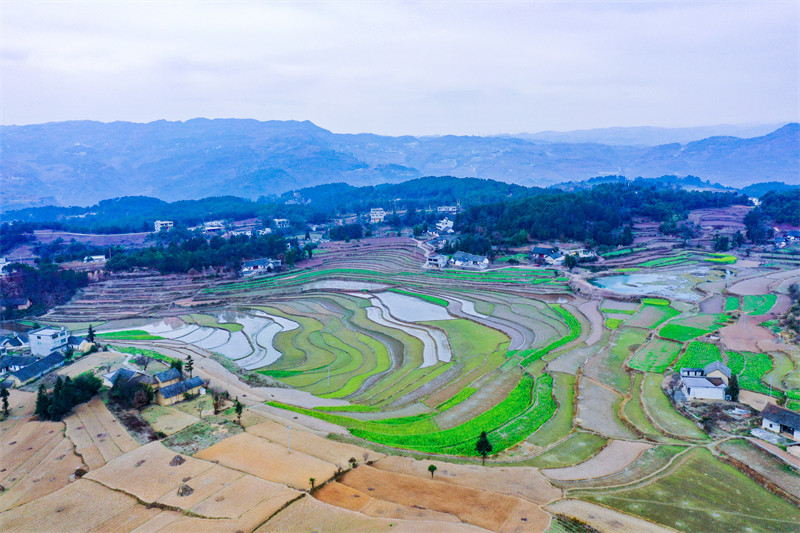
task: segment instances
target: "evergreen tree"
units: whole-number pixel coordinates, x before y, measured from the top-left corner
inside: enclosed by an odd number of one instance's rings
[[[37,394],[37,398],[36,402],[35,413],[39,418],[40,420],[44,420],[47,418],[49,410],[50,399],[46,391],[44,384],[40,384]]]
[[[93,329],[93,327],[90,323],[88,330],[88,332],[86,338],[88,342],[93,343],[94,343],[95,339],[95,333]]]
[[[234,401],[234,407],[237,418],[239,425],[241,425],[241,417],[243,413],[243,409],[244,407],[242,403],[238,400],[238,396],[237,396]]]
[[[489,441],[486,432],[482,431],[476,445],[476,450],[481,454],[482,458],[483,465],[485,465],[485,460],[487,455],[492,452],[493,446]]]
[[[170,362],[170,367],[172,368],[176,368],[181,374],[183,371],[183,362],[180,360],[176,359],[172,359]]]
[[[4,420],[8,418],[9,414],[9,400],[8,402],[9,394],[8,389],[3,386],[0,390],[0,398],[2,398],[2,419]]]
[[[190,379],[192,377],[193,367],[193,359],[191,355],[187,355],[187,358],[185,366],[186,370],[189,375]]]
[[[736,374],[732,374],[726,392],[729,397],[730,397],[731,401],[738,401],[740,388],[738,381],[738,377]]]

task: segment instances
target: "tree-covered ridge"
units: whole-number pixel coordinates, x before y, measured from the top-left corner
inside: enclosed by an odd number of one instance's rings
[[[768,192],[761,198],[761,202],[758,209],[776,223],[789,223],[796,226],[800,226],[800,188],[781,192],[776,192],[772,191]]]
[[[548,192],[522,199],[471,207],[459,216],[456,227],[461,231],[489,237],[493,241],[512,241],[568,239],[582,241],[592,240],[597,244],[625,244],[632,240],[629,229],[635,216],[661,221],[675,215],[683,219],[691,210],[701,208],[724,207],[736,204],[746,205],[751,202],[742,194],[675,190],[620,183],[600,185],[592,189],[573,192]]]
[[[215,236],[207,240],[203,235],[192,235],[185,239],[172,239],[165,245],[161,244],[144,249],[129,251],[116,248],[105,266],[112,271],[123,271],[138,267],[155,269],[162,273],[184,273],[194,269],[199,271],[207,267],[222,267],[238,271],[243,260],[262,257],[282,258],[287,265],[292,265],[305,255],[296,239],[289,242],[280,235],[270,234],[269,235],[233,236],[228,239]]]
[[[501,201],[511,198],[519,198],[541,193],[544,189],[506,183],[489,179],[465,178],[458,178],[450,176],[431,176],[411,180],[396,184],[384,184],[373,186],[356,187],[343,183],[334,183],[292,191],[281,196],[281,201],[295,201],[306,202],[323,210],[332,208],[336,211],[345,212],[366,212],[372,207],[393,207],[398,200],[402,201],[397,207],[420,209],[442,205],[454,205],[458,202],[463,206],[476,205]]]

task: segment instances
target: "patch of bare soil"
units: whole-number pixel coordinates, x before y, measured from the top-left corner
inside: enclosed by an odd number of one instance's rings
[[[717,294],[710,297],[700,302],[699,306],[701,313],[721,313],[723,308],[724,299],[721,295]]]
[[[604,320],[602,314],[599,310],[599,302],[596,300],[590,300],[578,306],[578,310],[586,316],[590,324],[590,333],[585,342],[588,347],[600,341],[603,335],[603,326]]]
[[[759,341],[768,341],[773,339],[773,335],[767,330],[757,325],[754,317],[743,314],[736,323],[724,327],[719,330],[722,342],[728,349],[736,351],[747,351],[756,352],[760,351],[758,347]]]

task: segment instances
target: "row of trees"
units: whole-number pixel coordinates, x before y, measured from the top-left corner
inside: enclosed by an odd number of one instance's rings
[[[73,407],[89,400],[98,392],[102,384],[101,380],[92,374],[84,373],[71,380],[69,376],[63,379],[60,375],[56,380],[53,391],[48,393],[43,383],[39,387],[36,401],[35,414],[42,420],[60,421]]]

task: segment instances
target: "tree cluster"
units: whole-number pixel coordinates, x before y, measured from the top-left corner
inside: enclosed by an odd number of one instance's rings
[[[456,225],[458,229],[469,233],[486,236],[493,242],[518,242],[528,238],[547,241],[565,239],[596,243],[600,245],[626,245],[632,242],[631,226],[635,216],[659,221],[667,220],[671,217],[684,218],[693,209],[725,206],[750,203],[746,197],[732,193],[719,193],[677,190],[633,185],[626,183],[613,183],[598,186],[592,189],[573,192],[549,192],[524,199],[472,207],[458,217]]]
[[[352,239],[360,239],[363,235],[363,227],[359,224],[348,224],[341,226],[334,226],[329,231],[329,237],[331,240],[348,241]]]
[[[77,290],[88,285],[88,275],[84,272],[63,269],[51,263],[41,263],[38,268],[18,263],[14,263],[5,267],[10,274],[0,279],[0,293],[5,298],[26,298],[30,299],[32,306],[26,310],[7,309],[0,313],[1,319],[9,319],[27,315],[41,315],[48,309],[66,302],[74,295]]]
[[[282,236],[274,234],[249,236],[245,235],[235,236],[226,239],[216,236],[207,239],[199,234],[192,234],[184,240],[170,240],[166,246],[161,244],[143,249],[126,251],[116,250],[106,263],[106,267],[113,271],[124,271],[136,268],[151,268],[163,273],[186,273],[193,269],[199,271],[204,268],[211,267],[239,270],[243,260],[263,257],[284,258],[286,264],[291,265],[302,257],[303,253],[295,239],[290,243]]]
[[[35,414],[42,420],[60,421],[74,406],[88,401],[98,392],[102,384],[101,380],[92,374],[84,373],[72,380],[67,376],[66,378],[58,377],[52,391],[48,393],[43,383],[39,388],[36,401]]]
[[[154,401],[155,397],[155,389],[147,383],[143,383],[135,379],[131,380],[116,379],[114,382],[110,392],[110,398],[117,403],[126,407],[131,407],[140,410]]]

